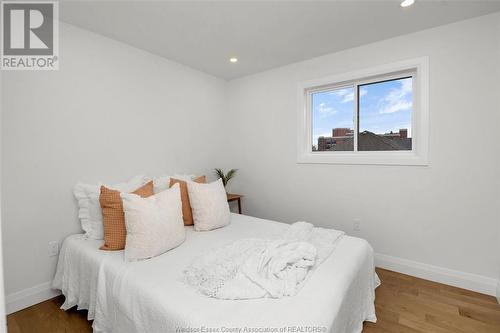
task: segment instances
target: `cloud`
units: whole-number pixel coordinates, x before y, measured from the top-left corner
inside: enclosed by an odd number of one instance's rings
[[[379,113],[382,114],[388,114],[407,110],[412,108],[412,78],[400,80],[401,85],[399,88],[393,89],[382,99],[381,105]]]
[[[345,89],[340,89],[333,92],[331,92],[337,96],[337,97],[341,98],[340,103],[345,103],[350,102],[354,100],[354,92],[353,88],[343,88]],[[362,88],[360,90],[360,97],[365,95],[367,94],[367,90]]]
[[[411,101],[399,100],[401,101],[396,101],[389,104],[379,111],[380,114],[388,114],[397,112],[407,110],[412,108],[412,103]]]
[[[406,78],[408,79],[404,79],[401,81],[402,91],[406,93],[411,93],[412,91],[412,78]]]
[[[323,102],[317,106],[317,111],[323,116],[328,116],[333,115],[338,112],[333,108],[327,105],[327,103]]]
[[[345,89],[340,89],[333,92],[337,97],[341,98],[341,103],[344,103],[352,101],[354,98],[354,93],[352,88],[343,88]]]
[[[354,97],[354,92],[350,92],[352,93],[349,93],[343,96],[343,100],[342,98],[341,103],[346,103],[352,101],[353,101]]]
[[[330,94],[333,94],[337,96],[342,97],[348,94],[352,91],[352,88],[344,88],[342,89],[338,89],[333,91],[332,90]]]

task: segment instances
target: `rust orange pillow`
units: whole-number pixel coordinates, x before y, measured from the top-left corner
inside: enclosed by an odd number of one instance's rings
[[[170,187],[179,182],[181,197],[182,205],[182,209],[184,225],[192,225],[194,224],[193,220],[192,213],[187,187],[187,181],[171,178],[170,181]],[[194,179],[193,181],[199,183],[206,183],[206,176],[201,176]]]
[[[125,248],[126,234],[125,216],[124,213],[122,200],[120,196],[120,191],[110,189],[101,185],[99,201],[101,206],[103,219],[104,238],[105,244],[99,249],[104,250],[121,250]],[[153,181],[151,181],[131,193],[144,197],[148,197],[154,194],[153,191]]]

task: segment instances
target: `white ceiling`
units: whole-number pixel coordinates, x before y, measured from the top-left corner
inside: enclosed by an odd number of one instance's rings
[[[64,21],[129,44],[139,48],[222,78],[231,79],[372,42],[489,13],[500,10],[500,1],[432,1],[416,0],[416,4],[408,8],[401,8],[398,0],[373,1],[309,1],[297,2],[217,1],[182,2],[164,1],[60,1],[60,18]],[[239,58],[239,63],[231,64],[228,60],[232,55]]]

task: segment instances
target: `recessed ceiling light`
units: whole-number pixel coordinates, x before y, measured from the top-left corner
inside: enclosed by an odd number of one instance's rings
[[[234,57],[232,57],[228,60],[232,63],[234,63],[238,62],[238,58]]]
[[[403,7],[408,7],[414,4],[415,0],[405,0],[401,2],[400,6]]]

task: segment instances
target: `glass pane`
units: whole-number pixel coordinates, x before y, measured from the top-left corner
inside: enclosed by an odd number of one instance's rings
[[[358,86],[359,102],[359,123],[358,146],[358,151],[378,151],[401,150],[412,150],[412,116],[413,104],[412,77],[398,79],[362,85]]]
[[[353,117],[354,107],[354,86],[337,89],[312,93],[312,151],[354,151],[353,139],[354,139],[353,133],[354,123]]]

